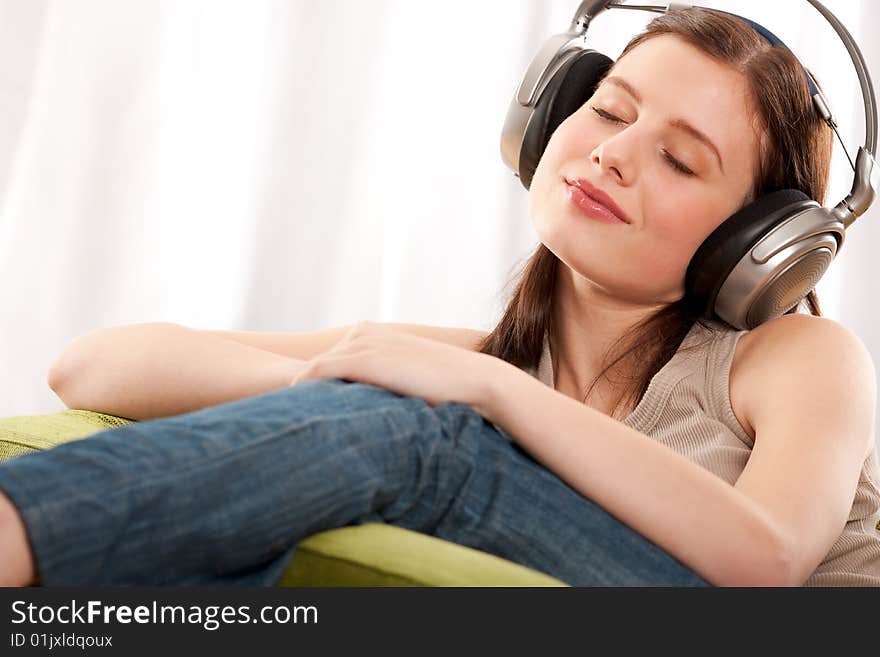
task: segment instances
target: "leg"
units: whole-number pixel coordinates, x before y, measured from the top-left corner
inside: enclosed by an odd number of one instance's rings
[[[0,492],[0,565],[0,586],[27,586],[35,583],[36,573],[34,563],[27,538],[26,529],[21,517],[12,502]]]
[[[437,407],[451,433],[462,435],[476,434],[472,471],[448,513],[433,533],[438,537],[496,555],[546,573],[574,586],[633,586],[704,587],[711,585],[687,567],[566,484],[467,406],[452,404]]]
[[[271,585],[279,578],[292,555],[292,548],[305,536],[333,527],[383,520],[382,511],[391,504],[410,521],[431,530],[439,520],[466,474],[465,460],[433,409],[422,399],[401,396],[373,386],[324,379],[183,415],[123,426],[40,453],[24,455],[0,465],[0,489],[14,502],[26,527],[40,579],[47,585],[173,584],[178,585]]]
[[[305,536],[329,528],[371,521],[387,522],[475,547],[547,572],[573,584],[706,585],[699,577],[580,495],[526,455],[466,405],[448,403],[432,409],[422,399],[399,396],[376,387],[332,380],[318,381],[189,414],[109,430],[85,440],[0,464],[0,486],[16,504],[28,530],[41,579],[48,584],[181,584],[272,585],[283,572],[295,546]]]

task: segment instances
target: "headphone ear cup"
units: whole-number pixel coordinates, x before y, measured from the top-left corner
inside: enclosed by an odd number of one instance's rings
[[[614,62],[604,54],[591,50],[584,50],[575,55],[553,75],[537,102],[523,136],[519,165],[519,176],[523,185],[528,189],[539,162],[553,133],[564,120],[580,108],[593,94],[598,84]]]
[[[798,190],[787,189],[773,192],[755,200],[724,221],[700,246],[692,258],[685,277],[685,295],[696,315],[707,318],[719,317],[736,328],[750,329],[793,308],[814,286],[834,257],[843,234],[843,226],[815,202]],[[810,240],[805,253],[778,271],[768,270],[752,271],[750,276],[742,277],[742,265],[756,270],[759,266],[752,258],[752,249],[776,228],[788,220],[813,208],[823,214],[820,220],[828,226],[828,231],[809,230],[791,243]],[[740,273],[735,285],[726,285],[735,269]],[[810,229],[816,222],[810,222]],[[779,313],[779,306],[785,306]]]

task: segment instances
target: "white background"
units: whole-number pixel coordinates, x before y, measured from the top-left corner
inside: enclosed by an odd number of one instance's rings
[[[510,98],[532,56],[549,35],[566,30],[578,2],[567,0],[238,0],[0,0],[0,417],[52,412],[66,408],[45,384],[48,368],[72,338],[99,327],[164,320],[199,328],[280,331],[316,330],[367,319],[491,329],[499,317],[505,282],[538,242],[527,215],[527,195],[499,158],[500,131]],[[864,137],[857,80],[842,45],[818,13],[802,1],[708,3],[756,19],[781,37],[820,79],[852,152]],[[870,245],[879,246],[876,207],[850,228],[844,249],[817,288],[826,314],[853,329],[880,363],[880,318],[872,302],[879,292]],[[589,34],[594,47],[615,58],[650,14],[614,11],[597,18]],[[880,75],[880,48],[863,37],[862,27],[879,22],[880,12],[874,2],[827,0],[828,5],[854,34],[876,76]],[[838,148],[828,202],[837,202],[849,189],[852,173]]]

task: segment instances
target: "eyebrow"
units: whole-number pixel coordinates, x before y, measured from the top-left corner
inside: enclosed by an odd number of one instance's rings
[[[718,149],[708,136],[683,119],[677,118],[669,121],[668,125],[684,132],[701,142],[712,150],[718,161],[719,166],[723,174],[724,170],[722,159]],[[618,76],[608,76],[602,81],[610,83],[622,89],[631,95],[638,105],[642,103],[642,99],[641,95],[629,82]]]

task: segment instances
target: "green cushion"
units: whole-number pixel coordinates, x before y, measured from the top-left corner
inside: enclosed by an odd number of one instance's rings
[[[555,578],[501,558],[428,535],[381,523],[369,523],[324,531],[308,537],[298,544],[291,562],[279,581],[278,586],[517,586],[567,586]],[[85,438],[99,431],[128,424],[130,420],[89,411],[71,409],[51,414],[0,418],[0,461],[30,452],[47,449],[63,443]]]
[[[279,582],[279,586],[490,586],[542,587],[566,585],[555,578],[493,555],[428,535],[379,522],[328,530],[311,536],[298,545],[291,563]]]
[[[47,449],[71,441],[84,438],[99,431],[128,424],[132,421],[108,415],[89,411],[75,410],[67,410],[62,412],[43,415],[13,417],[0,419],[0,460],[35,451]]]

